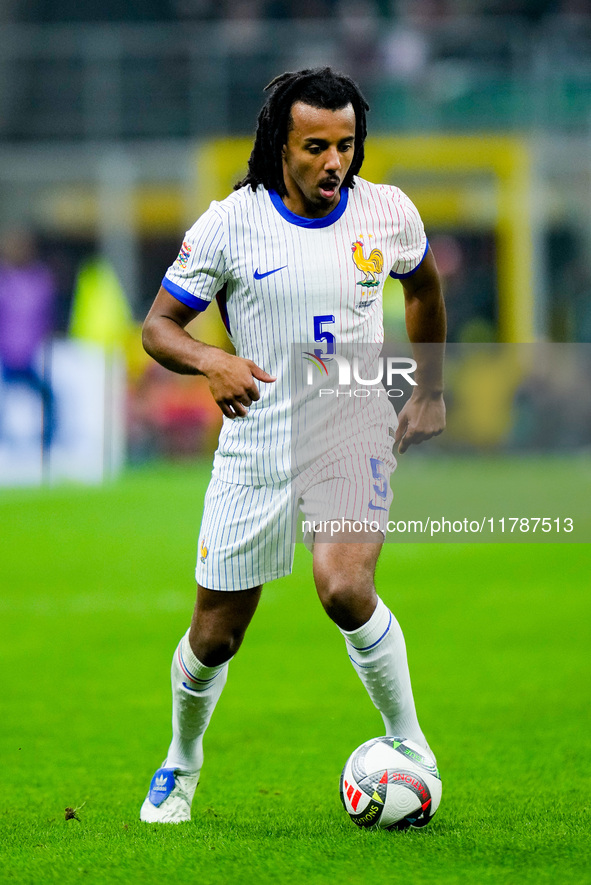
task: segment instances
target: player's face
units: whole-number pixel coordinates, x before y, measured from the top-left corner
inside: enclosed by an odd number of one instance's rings
[[[291,127],[288,132],[287,142],[283,148],[283,175],[288,194],[284,199],[285,206],[296,214],[312,218],[325,216],[339,203],[341,186],[353,159],[355,143],[355,113],[351,103],[336,111],[312,107],[302,102],[295,102],[291,110]]]

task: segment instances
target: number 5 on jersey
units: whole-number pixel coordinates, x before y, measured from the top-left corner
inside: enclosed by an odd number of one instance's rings
[[[317,358],[321,358],[324,356],[335,353],[335,337],[333,333],[323,328],[327,325],[334,324],[335,320],[334,315],[317,315],[313,317],[314,323],[314,342],[326,342],[326,350],[324,351],[320,348],[315,348],[314,353]]]
[[[371,467],[373,478],[376,482],[372,485],[375,495],[385,503],[386,501],[388,489],[388,480],[386,475],[382,472],[384,465],[380,459],[374,458],[370,458]],[[386,507],[370,501],[369,506],[369,510],[380,510],[387,511]]]

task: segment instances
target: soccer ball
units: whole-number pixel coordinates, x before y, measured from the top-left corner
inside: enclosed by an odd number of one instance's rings
[[[400,737],[385,736],[372,739],[359,746],[347,760],[340,779],[340,797],[347,812],[355,824],[360,827],[404,830],[410,827],[423,827],[431,820],[439,805],[442,793],[442,784],[435,760],[426,750],[411,740]]]

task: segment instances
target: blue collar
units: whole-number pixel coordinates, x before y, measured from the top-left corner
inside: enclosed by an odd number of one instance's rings
[[[283,218],[290,223],[301,227],[312,228],[323,228],[332,225],[342,216],[346,209],[348,203],[349,189],[346,187],[341,187],[340,192],[340,200],[336,207],[326,216],[318,218],[308,218],[300,216],[292,212],[286,207],[278,193],[274,189],[269,189],[268,193],[273,204],[276,209]]]

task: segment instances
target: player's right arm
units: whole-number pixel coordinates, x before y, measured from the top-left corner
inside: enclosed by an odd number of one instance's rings
[[[181,374],[201,374],[207,377],[211,393],[224,415],[229,418],[244,417],[252,402],[259,400],[260,394],[254,379],[268,383],[276,380],[252,361],[231,354],[193,338],[186,330],[187,326],[199,313],[177,299],[161,287],[143,325],[142,340],[145,351],[164,367]]]

